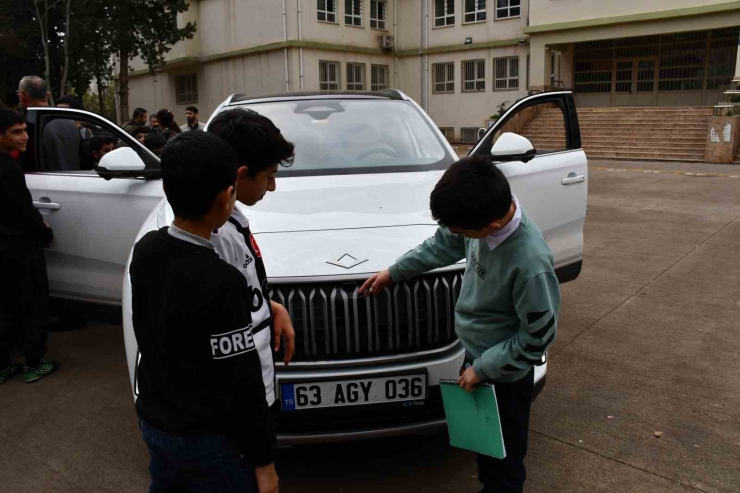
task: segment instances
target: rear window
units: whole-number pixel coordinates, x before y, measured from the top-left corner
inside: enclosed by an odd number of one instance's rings
[[[257,103],[244,106],[271,119],[287,139],[296,145],[295,163],[289,168],[281,168],[280,176],[400,172],[445,169],[454,161],[454,157],[448,152],[438,131],[428,122],[414,105],[405,101],[371,100],[306,100],[300,101]]]

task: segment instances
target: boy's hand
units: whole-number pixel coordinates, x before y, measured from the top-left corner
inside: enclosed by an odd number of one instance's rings
[[[277,302],[271,301],[271,306],[273,314],[275,349],[275,353],[280,350],[282,338],[285,338],[284,364],[287,366],[293,357],[295,350],[295,331],[289,314],[285,307]]]
[[[468,391],[472,392],[475,388],[481,381],[476,374],[473,366],[469,366],[461,375],[458,380],[458,385]]]
[[[45,248],[51,248],[55,243],[55,237],[53,237],[51,242],[49,244],[45,245],[42,246]],[[50,228],[50,226],[48,222],[44,221],[44,225],[48,228]]]
[[[393,280],[388,269],[386,269],[370,277],[361,287],[358,291],[359,294],[363,294],[367,297],[371,294],[377,296],[381,293],[383,289],[393,284]]]
[[[275,469],[274,463],[268,464],[270,465],[255,468],[255,472],[257,483],[259,493],[278,493],[279,490],[278,485],[279,479]]]

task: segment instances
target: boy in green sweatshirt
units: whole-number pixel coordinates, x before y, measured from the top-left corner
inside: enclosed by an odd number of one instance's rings
[[[452,265],[465,257],[467,265],[455,311],[455,330],[467,354],[458,383],[469,392],[482,382],[489,382],[495,385],[507,458],[500,460],[478,454],[479,481],[485,486],[481,493],[521,493],[526,476],[523,460],[527,452],[529,418],[534,381],[533,366],[542,365],[544,355],[556,336],[560,302],[559,284],[553,268],[553,256],[538,227],[527,215],[511,192],[509,184],[502,172],[486,157],[474,157],[457,161],[445,173],[432,192],[430,202],[432,215],[440,225],[435,235],[401,258],[390,268],[371,277],[360,289],[361,293],[378,295],[385,287],[440,267]]]

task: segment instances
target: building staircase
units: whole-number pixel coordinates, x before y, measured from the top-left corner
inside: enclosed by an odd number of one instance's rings
[[[708,119],[713,113],[712,107],[653,107],[645,108],[625,107],[621,108],[582,108],[578,110],[583,148],[590,159],[704,162]],[[564,149],[565,137],[562,112],[557,108],[547,108],[542,110],[528,122],[521,133],[530,140],[538,151]]]

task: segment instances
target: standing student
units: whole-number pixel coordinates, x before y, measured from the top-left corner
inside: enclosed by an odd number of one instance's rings
[[[48,281],[43,248],[53,246],[55,236],[33,205],[31,195],[26,185],[23,171],[20,164],[9,155],[14,151],[25,152],[28,140],[24,117],[20,113],[5,107],[0,107],[0,294],[0,385],[20,371],[21,366],[11,362],[11,354],[16,344],[20,343],[25,359],[23,376],[26,383],[36,382],[59,368],[59,363],[44,360],[47,337]]]
[[[287,365],[292,357],[295,345],[295,333],[288,313],[284,306],[269,299],[267,280],[262,254],[250,229],[249,221],[239,209],[235,208],[228,220],[212,237],[218,255],[241,272],[250,288],[248,303],[251,310],[255,343],[260,356],[267,401],[271,407],[275,401],[274,364],[273,351],[278,352],[281,346],[281,339],[285,339],[283,362]],[[252,111],[241,109],[223,111],[210,122],[208,132],[218,136],[229,144],[236,152],[239,163],[236,184],[236,199],[246,206],[252,206],[264,198],[267,192],[275,191],[275,177],[280,165],[289,165],[293,162],[294,145],[284,139],[278,128],[267,118]]]
[[[476,157],[459,160],[447,170],[432,192],[430,201],[432,215],[440,225],[435,235],[402,257],[391,268],[373,276],[364,283],[359,292],[377,295],[387,286],[437,268],[454,264],[465,257],[467,264],[455,313],[455,328],[466,354],[458,384],[470,392],[481,382],[494,383],[507,458],[497,459],[482,455],[477,456],[479,480],[484,486],[483,493],[522,493],[526,475],[523,461],[527,451],[529,418],[534,380],[534,366],[541,365],[543,356],[556,336],[560,302],[559,284],[553,268],[553,256],[538,227],[529,217],[512,194],[506,177],[488,158]]]
[[[161,164],[163,188],[175,216],[173,225],[146,234],[135,246],[130,268],[134,330],[141,354],[137,376],[139,394],[136,405],[144,440],[150,451],[151,493],[175,491],[201,492],[278,493],[278,478],[275,470],[276,440],[266,400],[260,361],[253,333],[249,287],[239,271],[219,258],[212,242],[212,232],[222,226],[230,216],[236,200],[237,158],[232,148],[217,136],[201,132],[190,132],[173,138],[164,148]]]

